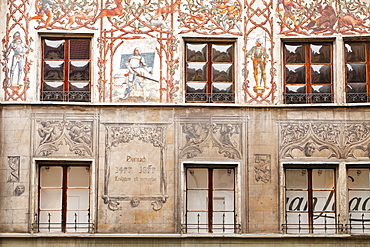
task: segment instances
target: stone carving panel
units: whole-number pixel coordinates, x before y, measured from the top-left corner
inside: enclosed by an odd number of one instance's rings
[[[270,183],[271,181],[271,155],[269,154],[255,154],[254,157],[255,164],[254,166],[255,178],[256,182],[263,183]]]
[[[243,118],[235,117],[210,117],[208,118],[189,118],[179,119],[179,127],[180,129],[178,133],[182,136],[178,137],[180,141],[179,146],[179,159],[190,159],[196,157],[219,157],[230,159],[242,159],[243,153],[242,149],[245,124],[245,120]],[[213,152],[209,150],[216,150]]]
[[[332,121],[299,121],[295,122],[287,121],[281,121],[279,124],[280,128],[279,132],[280,138],[280,158],[287,158],[310,157],[322,157],[342,159],[362,157],[370,157],[369,147],[370,141],[370,122],[364,121],[348,121],[344,122]]]
[[[93,156],[94,152],[94,142],[96,138],[95,128],[97,119],[96,119],[95,115],[80,115],[58,114],[57,116],[45,115],[35,115],[34,120],[34,156],[56,156],[61,155],[89,157]]]
[[[8,156],[8,164],[11,170],[7,182],[19,182],[20,172],[20,156]]]
[[[122,209],[122,202],[127,201],[134,208],[139,206],[141,201],[151,201],[152,209],[156,211],[161,210],[168,197],[167,193],[165,154],[166,145],[165,140],[165,130],[168,124],[164,123],[149,124],[151,123],[141,124],[120,123],[114,124],[108,123],[104,124],[106,132],[104,179],[104,191],[103,200],[110,210],[114,211]]]

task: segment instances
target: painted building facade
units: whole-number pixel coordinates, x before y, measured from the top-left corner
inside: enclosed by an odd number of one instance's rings
[[[284,246],[321,244],[327,246],[368,245],[370,233],[370,78],[369,1],[252,1],[224,0],[218,1],[178,0],[174,1],[118,0],[109,1],[3,0],[0,7],[1,65],[1,93],[0,244],[6,246],[70,245],[131,246],[137,245],[204,246],[280,245]]]

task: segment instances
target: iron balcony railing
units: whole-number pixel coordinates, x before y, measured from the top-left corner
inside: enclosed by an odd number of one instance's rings
[[[370,102],[370,94],[366,93],[346,93],[346,102],[349,103],[363,103]]]
[[[312,94],[304,93],[287,93],[285,94],[284,95],[284,102],[287,104],[298,104],[317,103],[333,103],[334,101],[334,94],[330,93],[310,93]]]
[[[235,101],[235,94],[233,93],[187,93],[186,92],[185,97],[186,102],[207,102],[205,103],[217,102],[234,103]]]
[[[236,223],[231,224],[227,224],[225,220],[225,214],[222,215],[222,223],[216,224],[208,224],[200,223],[200,214],[198,214],[197,217],[197,223],[190,224],[186,222],[183,224],[181,224],[181,232],[184,233],[241,233],[241,225]],[[186,215],[184,219],[187,219]],[[235,220],[234,220],[235,223],[237,221]],[[235,218],[236,219],[236,215]]]
[[[43,91],[41,94],[41,100],[44,101],[54,101],[73,102],[90,102],[91,100],[91,92],[89,91],[76,91],[72,92],[64,91]]]
[[[78,216],[76,212],[74,215],[74,219],[73,222],[67,222],[63,228],[63,222],[52,222],[51,219],[51,215],[49,212],[47,222],[38,222],[38,218],[39,219],[37,214],[35,214],[34,218],[35,220],[32,226],[33,231],[38,232],[68,232],[89,233],[94,232],[94,225],[91,220],[90,215],[91,214],[87,214],[87,221],[85,222],[79,222]]]
[[[362,214],[360,219],[358,218],[353,218],[351,213],[349,219],[349,224],[346,224],[346,228],[349,234],[350,233],[370,233],[370,219],[366,218],[365,219],[365,214]]]

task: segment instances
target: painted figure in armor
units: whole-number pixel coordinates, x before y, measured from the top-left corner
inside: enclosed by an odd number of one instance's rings
[[[261,88],[260,84],[263,80],[263,88],[268,89],[270,88],[266,86],[266,72],[265,68],[266,66],[267,60],[269,57],[265,47],[262,46],[263,42],[261,38],[256,39],[256,45],[251,48],[247,53],[247,57],[251,57],[253,64],[253,69],[254,77],[256,84],[256,89]],[[261,75],[261,79],[259,79],[259,75]]]

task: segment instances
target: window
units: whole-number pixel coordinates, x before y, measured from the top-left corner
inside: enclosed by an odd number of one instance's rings
[[[332,53],[332,43],[284,43],[284,74],[285,92],[284,97],[285,103],[290,104],[321,103],[329,103],[333,102]]]
[[[83,165],[41,165],[39,173],[39,200],[37,220],[37,230],[41,232],[90,232],[92,224],[90,222],[90,200],[89,196],[90,192],[90,177],[89,166]]]
[[[187,167],[186,172],[186,213],[185,217],[186,222],[183,226],[183,231],[190,233],[233,233],[240,229],[240,226],[236,224],[235,213],[235,167],[206,167],[202,168],[192,167]]]
[[[73,38],[69,39],[55,38],[42,38],[42,66],[41,101],[60,101],[89,102],[91,93],[90,56],[91,51],[90,44],[90,39],[86,38]]]
[[[286,181],[285,179],[285,211],[285,224],[283,224],[283,230],[287,233],[336,233],[338,228],[336,217],[335,172],[335,168],[322,168],[318,169],[308,168],[289,168],[285,170]]]
[[[186,42],[186,79],[186,83],[186,102],[199,102],[210,103],[221,102],[234,103],[234,97],[234,43],[228,42]]]
[[[369,102],[369,95],[370,91],[368,74],[370,63],[369,64],[370,58],[370,42],[345,42],[345,48],[346,82],[346,102],[350,103]]]
[[[347,183],[348,189],[349,213],[349,220],[347,228],[351,233],[370,233],[370,169],[365,167],[366,168],[348,168],[348,179]]]

